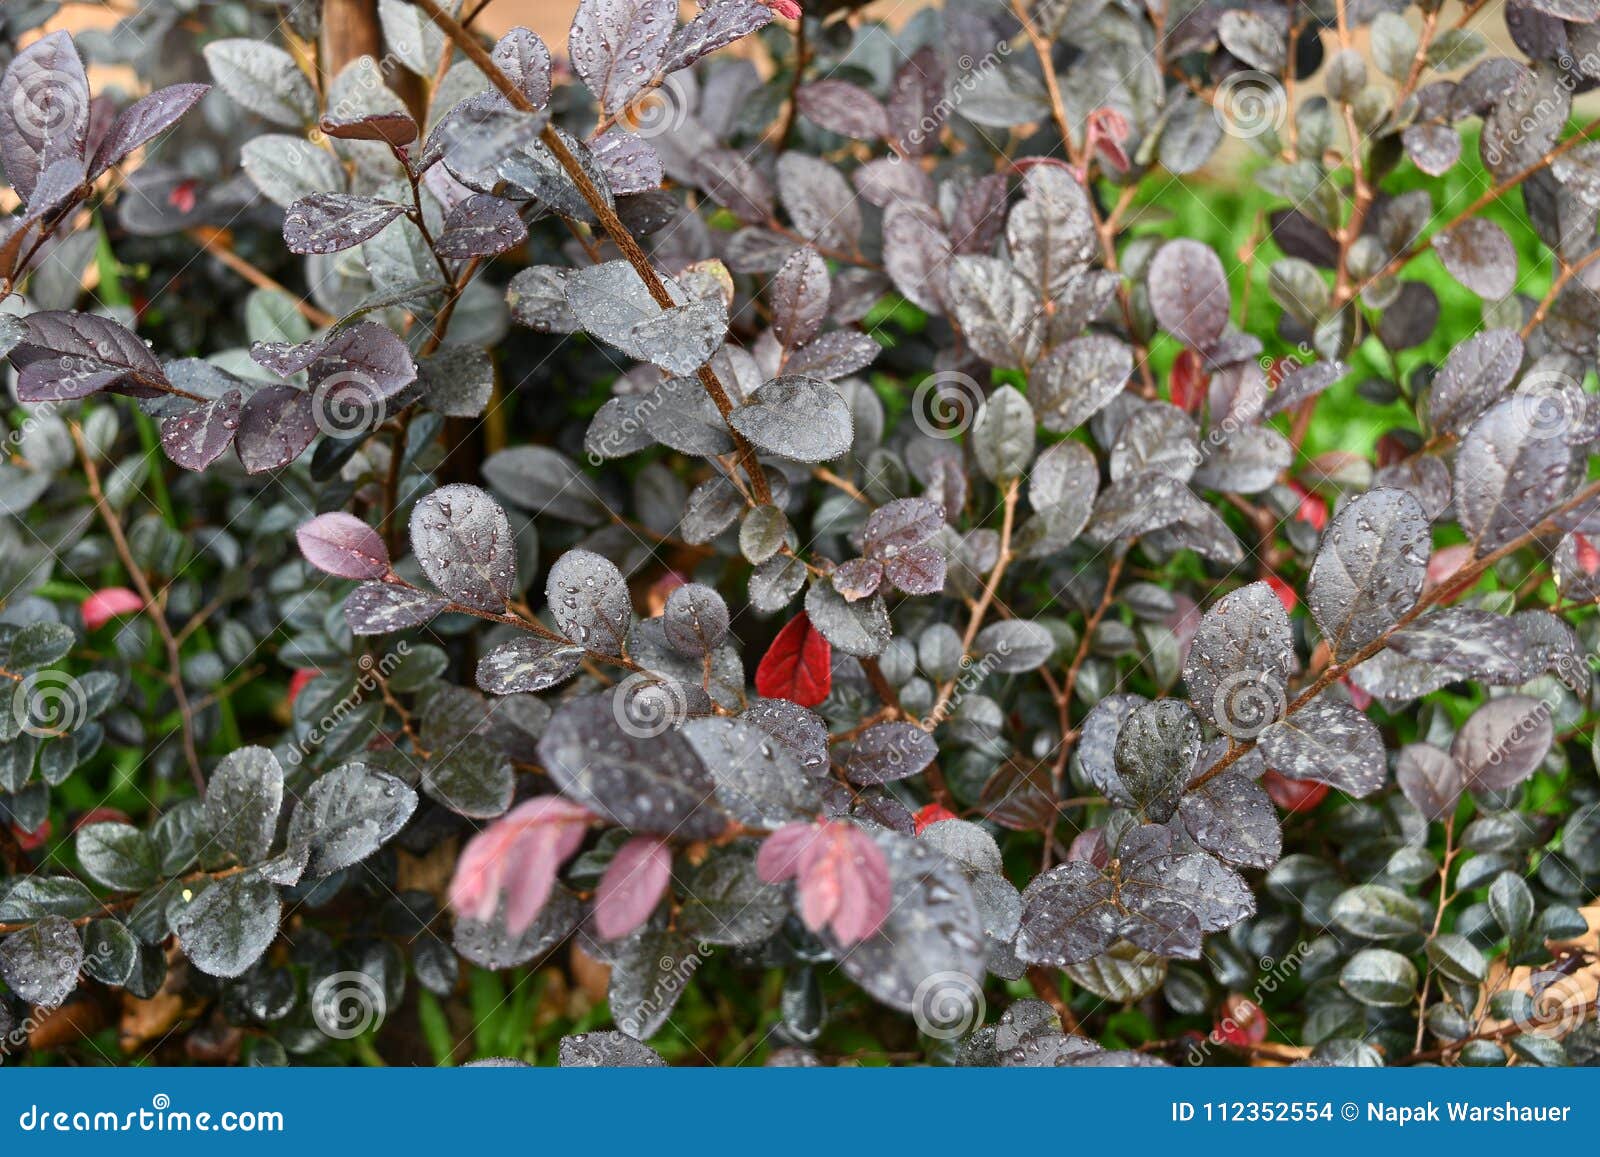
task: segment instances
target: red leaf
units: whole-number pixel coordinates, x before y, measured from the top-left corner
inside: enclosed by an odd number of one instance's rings
[[[141,596],[132,590],[124,587],[98,589],[82,601],[81,613],[86,629],[94,631],[115,617],[140,611],[144,605]]]
[[[291,676],[288,686],[287,697],[288,703],[292,706],[299,695],[310,682],[320,676],[321,671],[317,669],[296,669]]]
[[[915,834],[920,835],[928,827],[937,823],[958,818],[955,813],[938,803],[928,803],[921,808],[913,815]]]
[[[466,845],[458,861],[450,889],[450,902],[457,915],[484,923],[494,918],[504,896],[506,932],[517,938],[530,927],[550,896],[559,868],[581,845],[592,816],[584,809],[559,796],[538,796],[524,802],[475,835]]]
[[[1212,1035],[1212,1041],[1238,1047],[1244,1047],[1262,1043],[1266,1038],[1268,1027],[1267,1017],[1259,1005],[1247,997],[1237,994],[1229,994],[1223,1001]]]
[[[51,837],[52,831],[51,821],[47,818],[38,828],[30,832],[24,830],[17,825],[13,824],[11,830],[19,848],[25,852],[33,851],[45,845]]]
[[[1291,813],[1306,812],[1316,807],[1329,792],[1328,785],[1312,781],[1289,778],[1269,768],[1262,776],[1261,782],[1268,795],[1277,806]]]
[[[1210,376],[1205,372],[1200,353],[1186,346],[1178,355],[1173,365],[1169,380],[1171,403],[1192,414],[1198,411],[1206,396]]]
[[[1300,497],[1296,516],[1300,520],[1306,522],[1320,532],[1326,527],[1328,511],[1326,500],[1316,493],[1309,490],[1297,482],[1292,481],[1288,484]]]
[[[1586,574],[1593,575],[1600,569],[1600,552],[1592,541],[1583,534],[1574,532],[1574,538],[1577,561]]]
[[[1298,602],[1297,596],[1293,589],[1282,579],[1274,575],[1268,575],[1265,580],[1267,584],[1280,601],[1286,612],[1293,612]]]
[[[762,697],[787,699],[805,707],[815,707],[827,697],[831,689],[831,647],[825,638],[812,627],[806,612],[800,612],[782,628],[759,663],[755,677],[756,690]]]

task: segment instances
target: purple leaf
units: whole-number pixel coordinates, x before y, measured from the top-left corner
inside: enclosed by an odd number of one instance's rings
[[[854,602],[870,596],[878,590],[884,576],[884,566],[875,559],[857,558],[846,562],[837,567],[831,576],[832,586],[848,601]]]
[[[551,60],[548,48],[537,34],[524,27],[515,27],[506,33],[496,45],[491,56],[495,63],[514,83],[536,109],[542,109],[549,101],[551,90]]]
[[[1147,277],[1151,307],[1162,328],[1189,345],[1204,351],[1221,336],[1229,320],[1230,298],[1222,263],[1208,246],[1193,240],[1176,240],[1164,245],[1153,260]]]
[[[676,0],[581,0],[569,32],[569,57],[573,67],[595,95],[605,113],[617,113],[654,78],[676,24]]]
[[[656,189],[661,185],[664,175],[661,157],[649,142],[621,127],[613,127],[591,142],[594,160],[604,174],[614,194],[624,196]]]
[[[367,582],[352,592],[346,600],[344,610],[346,621],[354,635],[367,636],[389,633],[422,625],[430,621],[448,606],[448,600],[429,592],[397,583]]]
[[[354,515],[343,512],[330,512],[316,517],[298,528],[296,536],[301,552],[310,564],[323,572],[342,578],[364,580],[381,578],[390,570],[390,559],[382,538],[374,528]]]
[[[772,289],[772,332],[787,349],[800,346],[816,337],[827,316],[830,293],[830,282],[827,266],[815,249],[808,246],[795,251],[784,263],[774,278]]]
[[[936,150],[939,144],[941,122],[944,118],[938,111],[945,100],[946,73],[939,47],[928,44],[911,56],[895,75],[886,109],[892,129],[897,135],[901,152],[909,156],[924,156]]]
[[[121,112],[96,150],[88,171],[90,179],[95,178],[174,124],[210,90],[210,85],[196,83],[170,85],[138,100]]]
[[[162,446],[170,459],[182,468],[194,471],[204,470],[230,446],[240,425],[241,391],[233,388],[215,400],[196,405],[162,420],[160,430]]]
[[[69,33],[57,30],[17,53],[0,80],[0,162],[13,188],[26,201],[31,200],[40,175],[52,162],[65,158],[83,159],[86,150],[90,109],[90,95],[87,77]]]
[[[66,311],[45,311],[26,317],[27,337],[13,349],[9,357],[18,371],[18,399],[25,402],[57,401],[84,397],[117,383],[159,389],[169,385],[159,363],[143,341],[115,321],[96,315]]]
[[[840,135],[866,141],[874,141],[889,136],[889,121],[884,107],[871,93],[847,81],[824,79],[801,85],[796,94],[799,111],[805,117],[823,128]]]
[[[670,881],[672,857],[669,847],[661,838],[637,835],[622,845],[606,869],[596,891],[594,914],[595,927],[603,939],[613,940],[628,935],[646,921],[664,894]]]
[[[718,0],[703,8],[691,21],[676,31],[668,42],[660,71],[671,73],[687,67],[709,54],[766,26],[774,16],[771,9],[755,0]]]
[[[374,236],[404,211],[403,206],[393,202],[339,193],[317,193],[294,202],[286,212],[283,228],[283,238],[290,251],[297,254],[324,254],[348,249]]]
[[[527,230],[515,206],[505,199],[487,194],[475,194],[454,207],[446,217],[443,230],[436,242],[436,250],[443,258],[456,259],[497,255],[522,243],[527,238]]]
[[[381,141],[397,148],[403,148],[416,140],[419,134],[418,125],[412,117],[404,111],[395,110],[370,113],[351,118],[323,117],[319,124],[321,131],[331,138],[346,140]]]
[[[310,444],[318,432],[311,399],[307,394],[286,385],[270,385],[259,390],[244,403],[236,440],[237,452],[247,472],[253,474],[279,468],[295,460]]]

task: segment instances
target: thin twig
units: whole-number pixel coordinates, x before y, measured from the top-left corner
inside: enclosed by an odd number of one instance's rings
[[[292,300],[295,308],[307,321],[320,328],[330,327],[337,319],[309,302],[299,297],[234,251],[224,230],[208,227],[196,227],[187,231],[189,237],[224,265],[258,288],[281,292]]]
[[[98,469],[81,429],[76,422],[69,419],[67,425],[83,466],[90,496],[111,538],[118,557],[144,603],[147,615],[160,635],[167,656],[168,668],[166,679],[172,691],[179,712],[182,743],[193,781],[199,793],[204,796],[207,787],[195,737],[193,712],[182,680],[180,647],[143,571],[136,561],[123,531],[119,517],[104,493]]]

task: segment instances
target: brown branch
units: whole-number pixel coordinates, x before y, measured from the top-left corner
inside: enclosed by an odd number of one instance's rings
[[[1302,709],[1322,692],[1349,672],[1385,649],[1393,635],[1433,607],[1449,601],[1467,589],[1500,560],[1531,544],[1540,537],[1560,530],[1554,521],[1556,516],[1600,494],[1600,482],[1592,482],[1557,506],[1536,526],[1512,541],[1467,565],[1424,596],[1381,635],[1347,658],[1332,663],[1284,709],[1284,718]],[[1218,762],[1189,785],[1191,790],[1205,784],[1228,769],[1256,745],[1254,738],[1234,743]]]
[[[606,233],[638,275],[655,303],[666,311],[677,306],[641,246],[626,227],[554,129],[546,125],[539,138],[574,183]],[[449,36],[514,108],[530,113],[537,111],[515,83],[500,69],[480,43],[434,0],[412,0],[436,25]],[[754,450],[738,431],[728,427],[757,503],[771,503],[770,487]],[[725,422],[734,407],[731,397],[708,363],[699,367],[696,375]]]
[[[258,288],[281,292],[293,301],[295,309],[310,323],[320,328],[330,327],[337,319],[292,292],[234,251],[226,231],[211,227],[201,226],[187,230],[188,236],[224,265]]]
[[[1499,1043],[1529,1031],[1524,1026],[1514,1021],[1493,1029],[1474,1034],[1433,1049],[1414,1052],[1408,1056],[1396,1059],[1392,1064],[1407,1065],[1443,1059],[1460,1051],[1466,1044],[1478,1041],[1491,1041]],[[1577,1017],[1580,1024],[1592,1014],[1600,1011],[1600,1000],[1588,1000],[1577,1008]]]
[[[810,51],[806,33],[806,21],[803,13],[797,22],[796,37],[796,54],[795,71],[790,85],[788,105],[783,126],[778,138],[778,147],[780,151],[786,149],[793,136],[798,118],[798,90],[801,86],[805,70],[810,61]]]
[[[1012,479],[1006,483],[1003,495],[1003,510],[998,559],[972,609],[962,640],[962,655],[966,654],[971,648],[997,592],[1001,580],[1012,558],[1011,543],[1020,488],[1020,479]],[[941,685],[934,704],[923,721],[924,728],[929,730],[938,725],[953,695],[958,677],[952,677]]]
[[[118,557],[144,603],[147,615],[160,635],[167,658],[166,680],[173,694],[179,712],[182,743],[193,781],[202,797],[207,787],[195,739],[193,711],[182,680],[180,647],[144,573],[134,557],[116,512],[111,506],[104,492],[97,466],[79,425],[69,418],[67,425],[83,466],[90,496],[111,538]]]
[[[1393,258],[1380,270],[1363,284],[1371,284],[1393,275],[1433,247],[1436,239],[1468,219],[1476,216],[1482,209],[1518,187],[1551,164],[1563,154],[1585,141],[1600,128],[1600,118],[1595,118],[1548,151],[1536,161],[1503,182],[1493,185],[1426,239],[1418,242]],[[1359,292],[1362,287],[1354,287],[1352,294]]]

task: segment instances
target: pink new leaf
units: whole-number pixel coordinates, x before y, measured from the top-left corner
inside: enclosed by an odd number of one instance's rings
[[[790,824],[773,833],[764,843],[757,857],[758,874],[770,884],[796,877],[801,918],[813,932],[830,926],[841,944],[851,945],[875,933],[888,915],[892,892],[887,860],[875,841],[857,826],[843,821],[827,821],[815,824]]]
[[[380,534],[363,520],[345,512],[331,512],[316,517],[299,527],[295,536],[304,558],[315,568],[337,577],[361,580],[381,579],[389,570],[390,562],[387,549]]]
[[[468,843],[460,858],[450,889],[451,905],[460,916],[482,922],[492,920],[504,894],[506,931],[518,937],[532,924],[548,900],[560,865],[576,852],[593,817],[585,809],[558,796],[540,796],[523,803],[484,829]]]
[[[95,630],[113,618],[141,610],[144,604],[140,594],[124,586],[98,589],[83,600],[80,610],[86,629]]]
[[[596,891],[594,914],[595,928],[604,939],[616,939],[627,935],[646,921],[666,891],[671,875],[671,852],[665,842],[655,837],[639,836],[631,839],[620,848],[605,871]]]

